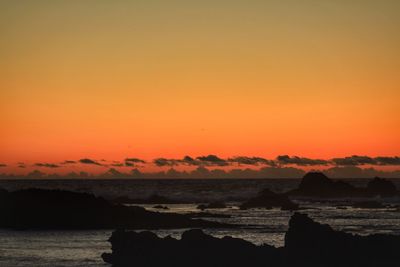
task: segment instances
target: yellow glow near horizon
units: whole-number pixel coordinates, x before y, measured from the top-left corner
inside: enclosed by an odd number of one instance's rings
[[[279,154],[286,154],[325,158],[355,154],[376,155],[397,155],[400,151],[400,49],[400,1],[302,1],[287,0],[279,1],[151,1],[0,1],[0,31],[2,38],[0,46],[0,117],[1,123],[0,162],[35,161],[50,161],[86,157],[118,159],[133,155],[145,158],[162,156],[179,157],[187,154],[250,155],[273,157]]]

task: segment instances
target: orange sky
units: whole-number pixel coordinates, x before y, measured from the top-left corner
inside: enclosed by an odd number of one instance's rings
[[[17,162],[54,162],[87,157],[97,159],[119,160],[133,156],[141,158],[197,156],[211,154],[227,157],[238,155],[259,156],[271,158],[284,154],[323,158],[354,155],[393,156],[400,154],[400,1],[335,1],[202,1],[196,2],[160,1],[58,1],[1,1],[0,6],[0,124],[0,163],[13,164]]]

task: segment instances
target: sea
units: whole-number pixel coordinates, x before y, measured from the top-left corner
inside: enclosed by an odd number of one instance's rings
[[[215,210],[209,210],[210,213],[230,215],[229,218],[203,218],[210,220],[235,224],[241,226],[234,229],[205,229],[205,232],[217,237],[230,236],[244,239],[256,244],[267,244],[279,247],[284,244],[284,236],[288,226],[288,221],[293,212],[276,209],[259,209],[241,210],[237,207],[241,202],[255,195],[263,189],[268,188],[276,192],[283,192],[298,187],[300,179],[249,179],[215,180],[204,179],[190,180],[175,180],[171,179],[153,180],[120,179],[118,180],[0,180],[0,187],[12,191],[28,188],[59,189],[80,192],[87,192],[110,199],[118,197],[145,198],[155,194],[186,202],[192,204],[167,204],[168,210],[160,210],[153,208],[154,204],[150,205],[139,205],[149,210],[161,212],[171,212],[185,214],[199,211],[197,208],[198,204],[216,201],[223,201],[227,204],[227,208]],[[110,252],[111,247],[108,241],[113,229],[95,230],[51,231],[17,230],[0,229],[0,266],[8,267],[57,266],[87,267],[94,266],[110,266],[102,261],[101,256],[102,252]],[[338,208],[338,203],[332,201],[312,202],[303,201],[299,204],[304,208],[300,212],[306,213],[318,222],[329,224],[335,229],[357,234],[364,235],[375,233],[384,233],[400,235],[400,198],[384,199],[390,207],[383,209],[358,209],[351,206],[352,200],[343,199]],[[169,235],[178,238],[185,229],[154,230],[160,237]],[[357,186],[366,186],[367,180],[363,179],[347,179],[347,181]],[[400,188],[400,179],[391,180]]]

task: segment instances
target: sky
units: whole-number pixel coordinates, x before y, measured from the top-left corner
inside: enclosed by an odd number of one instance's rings
[[[154,0],[138,1],[106,0],[88,1],[14,1],[0,0],[0,160],[1,172],[19,173],[41,168],[37,163],[58,164],[67,160],[78,161],[85,159],[121,162],[132,156],[151,163],[156,158],[181,159],[187,154],[194,158],[214,154],[224,159],[237,156],[260,157],[273,160],[280,155],[285,155],[328,160],[359,155],[370,157],[395,157],[400,155],[400,0],[324,0],[170,1]],[[142,169],[157,170],[157,164],[148,164]]]

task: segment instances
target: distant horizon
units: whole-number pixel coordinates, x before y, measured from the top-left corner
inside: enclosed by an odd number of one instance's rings
[[[323,172],[333,178],[369,178],[377,176],[392,178],[400,178],[400,157],[396,156],[389,157],[385,156],[372,157],[355,155],[339,158],[321,159],[282,155],[272,159],[257,157],[240,156],[223,158],[213,154],[204,156],[175,158],[157,158],[149,160],[135,157],[128,157],[122,160],[111,160],[87,158],[76,160],[66,160],[59,162],[39,162],[33,163],[21,162],[10,164],[0,163],[0,178],[12,177],[17,178],[42,178],[46,177],[53,178],[130,178],[163,179],[169,178],[180,179],[196,179],[207,178],[212,179],[283,178],[301,178],[306,172],[315,171]]]

